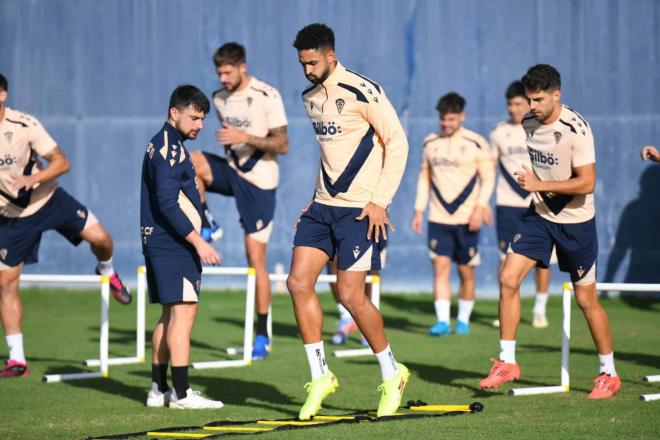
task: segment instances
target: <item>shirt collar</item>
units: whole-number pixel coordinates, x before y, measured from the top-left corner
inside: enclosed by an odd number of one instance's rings
[[[334,70],[326,79],[323,83],[324,86],[335,85],[339,83],[341,78],[344,74],[346,70],[341,63],[337,60],[337,64]]]

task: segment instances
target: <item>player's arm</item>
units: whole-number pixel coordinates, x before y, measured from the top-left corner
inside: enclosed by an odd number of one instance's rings
[[[277,154],[286,154],[288,150],[288,139],[287,126],[283,126],[271,129],[265,137],[254,136],[229,125],[225,123],[222,129],[218,130],[217,137],[218,142],[224,145],[242,144],[247,144],[261,151],[270,152]]]
[[[46,153],[41,156],[47,160],[48,164],[45,168],[31,175],[21,175],[13,177],[12,189],[17,190],[25,189],[29,190],[35,187],[39,184],[51,181],[68,172],[70,168],[70,164],[68,158],[58,145]]]
[[[477,169],[480,181],[480,189],[478,199],[468,224],[469,230],[474,231],[479,230],[483,224],[492,225],[492,214],[490,206],[490,201],[495,185],[495,162],[490,148],[485,142],[477,157]]]
[[[515,173],[519,186],[529,192],[551,192],[556,194],[569,195],[584,195],[593,193],[596,181],[596,170],[595,163],[589,164],[573,168],[573,177],[567,180],[561,181],[542,181],[537,178],[533,171],[523,165],[523,170]]]
[[[178,201],[181,188],[181,183],[179,169],[182,165],[177,161],[172,165],[165,160],[157,152],[151,160],[156,196],[159,208],[169,225],[174,229],[175,233],[187,241],[194,246],[201,260],[205,264],[209,264],[216,265],[220,263],[220,258],[216,251],[209,244],[205,242],[201,236],[194,228],[193,224],[181,208]]]
[[[370,201],[363,209],[361,215],[357,217],[358,221],[368,216],[369,222],[367,237],[369,240],[373,231],[376,243],[381,235],[387,240],[387,227],[394,230],[387,214],[387,209],[399,186],[406,166],[409,146],[404,130],[394,109],[383,92],[377,96],[378,100],[371,100],[362,107],[362,113],[366,120],[374,129],[376,134],[382,141],[384,145],[384,159],[377,185]]]
[[[423,216],[427,206],[430,194],[431,178],[429,165],[423,151],[420,170],[417,183],[417,189],[414,207],[414,216],[412,222],[412,228],[415,233],[420,234],[422,233]]]

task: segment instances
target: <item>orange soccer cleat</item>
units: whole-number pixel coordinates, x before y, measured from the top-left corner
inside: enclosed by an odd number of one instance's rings
[[[505,363],[504,361],[490,358],[490,361],[494,363],[487,377],[480,381],[479,386],[482,388],[496,388],[504,383],[516,380],[520,378],[520,369],[517,363]]]
[[[591,399],[603,399],[610,398],[620,390],[621,386],[621,381],[619,376],[612,376],[606,373],[601,373],[594,381],[595,384],[593,389],[588,396]]]

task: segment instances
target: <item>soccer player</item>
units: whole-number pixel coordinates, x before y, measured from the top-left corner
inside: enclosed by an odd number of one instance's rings
[[[660,162],[660,154],[656,148],[652,145],[647,145],[641,150],[641,154],[642,160],[647,160],[649,159],[656,162]]]
[[[234,196],[245,236],[244,241],[248,264],[256,269],[256,299],[257,323],[252,358],[256,360],[266,358],[271,347],[267,329],[268,314],[271,298],[271,284],[269,279],[266,258],[266,249],[273,226],[276,190],[279,179],[277,156],[288,151],[287,121],[281,96],[276,89],[248,74],[244,47],[233,41],[220,46],[213,58],[222,88],[214,93],[212,100],[222,127],[216,133],[217,142],[224,146],[226,157],[206,152],[193,152],[192,157],[196,172],[204,213],[202,221],[212,218],[206,204],[206,192],[213,192],[228,196]]]
[[[113,246],[112,238],[92,212],[61,188],[55,179],[69,171],[70,164],[66,155],[34,116],[9,108],[6,104],[9,89],[7,79],[0,73],[0,149],[2,153],[0,160],[0,314],[9,351],[9,358],[0,376],[4,378],[28,376],[29,372],[24,352],[22,328],[23,309],[19,294],[19,278],[25,264],[38,262],[38,251],[42,233],[48,230],[56,230],[71,243],[76,246],[84,240],[88,242],[97,260],[96,273],[109,276],[111,293],[118,302],[128,305],[131,301],[131,295],[115,271],[112,264]],[[42,164],[41,158],[45,159],[46,165]]]
[[[522,218],[532,202],[532,195],[520,187],[513,175],[525,165],[529,168],[531,164],[525,143],[525,134],[521,122],[530,109],[522,82],[514,80],[506,90],[507,110],[511,119],[498,123],[490,135],[490,143],[499,160],[499,171],[496,187],[496,217],[497,235],[501,260],[500,271],[510,244],[521,223]],[[532,322],[533,328],[544,328],[548,326],[546,314],[546,308],[550,278],[550,268],[537,266],[535,274],[536,291]],[[499,320],[495,320],[494,326],[499,327]]]
[[[171,409],[213,409],[222,407],[224,403],[205,398],[189,387],[188,377],[190,340],[197,310],[201,284],[201,263],[215,265],[220,264],[220,255],[200,236],[202,209],[193,164],[183,141],[195,138],[203,127],[203,121],[209,112],[210,104],[206,96],[197,88],[191,85],[184,85],[176,88],[171,95],[167,121],[147,146],[142,167],[141,198],[141,238],[147,273],[147,279],[151,303],[162,304],[162,313],[152,335],[152,388],[148,395],[146,404],[150,407],[162,407],[168,404]],[[169,389],[166,379],[168,364],[171,364],[173,390]]]
[[[379,388],[382,393],[377,413],[379,417],[393,414],[398,408],[410,374],[405,366],[396,362],[384,331],[382,316],[364,293],[366,272],[380,269],[380,254],[391,224],[388,218],[387,208],[397,190],[404,171],[408,149],[407,139],[395,111],[380,85],[361,75],[348,70],[337,60],[334,48],[334,32],[324,24],[314,23],[299,30],[293,44],[306,77],[313,84],[302,93],[304,107],[315,131],[322,152],[313,202],[302,215],[296,231],[290,272],[287,284],[313,379],[306,386],[308,396],[299,413],[300,420],[307,420],[319,411],[323,399],[336,390],[339,382],[326,363],[322,338],[322,310],[314,288],[319,275],[330,258],[337,257],[337,287],[339,301],[350,313],[375,354],[380,366],[383,383]]]
[[[462,127],[465,117],[465,99],[454,91],[441,97],[436,107],[440,120],[440,133],[433,133],[425,137],[412,224],[413,231],[421,235],[425,207],[430,206],[428,225],[428,248],[434,271],[434,301],[437,323],[429,329],[429,334],[435,336],[446,336],[452,333],[450,322],[450,302],[451,296],[450,277],[452,261],[457,264],[460,280],[456,334],[468,334],[470,317],[474,306],[475,286],[475,268],[480,262],[478,247],[479,231],[483,223],[491,224],[491,213],[489,202],[494,186],[495,177],[493,160],[489,145],[483,137]]]
[[[523,118],[522,124],[526,134],[526,143],[531,161],[531,169],[524,165],[515,174],[520,187],[533,194],[533,202],[513,240],[500,275],[500,360],[495,360],[488,376],[480,382],[480,388],[492,388],[519,378],[521,373],[515,358],[516,333],[520,318],[520,286],[523,279],[538,262],[547,267],[554,245],[556,249],[560,271],[570,272],[576,300],[586,319],[599,356],[600,370],[593,389],[589,395],[591,399],[609,398],[619,391],[621,383],[614,366],[612,339],[607,314],[598,301],[595,288],[598,247],[593,194],[596,182],[595,149],[591,128],[581,115],[561,103],[561,82],[559,72],[551,65],[539,64],[530,68],[522,79],[532,111]]]

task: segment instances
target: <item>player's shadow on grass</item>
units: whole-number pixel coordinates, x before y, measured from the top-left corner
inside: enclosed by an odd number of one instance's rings
[[[634,353],[616,350],[615,355],[615,361],[620,360],[636,364],[634,365],[647,366],[656,369],[660,369],[660,356],[643,353]],[[537,344],[523,344],[519,348],[532,351],[560,352],[561,348],[558,346],[553,346]],[[575,348],[571,347],[570,350],[570,355],[579,354],[589,356],[596,356],[596,350],[594,349]]]
[[[273,321],[273,334],[278,337],[286,337],[299,338],[299,332],[298,327],[294,324],[285,323],[280,321]],[[230,325],[239,328],[243,328],[245,324],[244,318],[216,317],[212,319],[217,323],[221,325]]]
[[[115,396],[127,398],[144,404],[150,383],[145,383],[144,387],[131,386],[110,377],[111,378],[105,378],[65,381],[64,384],[78,388],[83,388],[97,390]],[[52,374],[75,373],[89,372],[90,371],[77,367],[67,366],[69,367],[60,367],[48,368],[44,374],[47,375]]]
[[[414,324],[415,327],[429,327],[435,324],[435,314],[432,297],[429,295],[428,299],[415,297],[413,298],[402,296],[388,295],[381,297],[381,302],[397,310],[411,313],[417,316],[428,317],[428,325]],[[492,327],[492,321],[498,318],[497,314],[492,314],[474,311],[471,316],[471,323],[488,327]],[[406,327],[396,327],[396,318],[387,318],[387,312],[383,312],[388,327],[407,329]],[[457,316],[457,308],[456,304],[452,304],[450,314],[452,316]]]
[[[132,329],[119,329],[110,327],[109,332],[109,338],[110,356],[117,355],[119,353],[114,352],[113,347],[120,346],[124,348],[129,347],[134,347],[136,343],[136,331]],[[191,342],[191,347],[199,349],[204,349],[215,350],[219,347],[197,341],[193,339]],[[92,326],[87,328],[94,335],[89,338],[89,341],[98,344],[100,329],[98,326]],[[145,340],[148,344],[152,340],[153,330],[145,330]],[[132,349],[128,349],[129,352]]]

